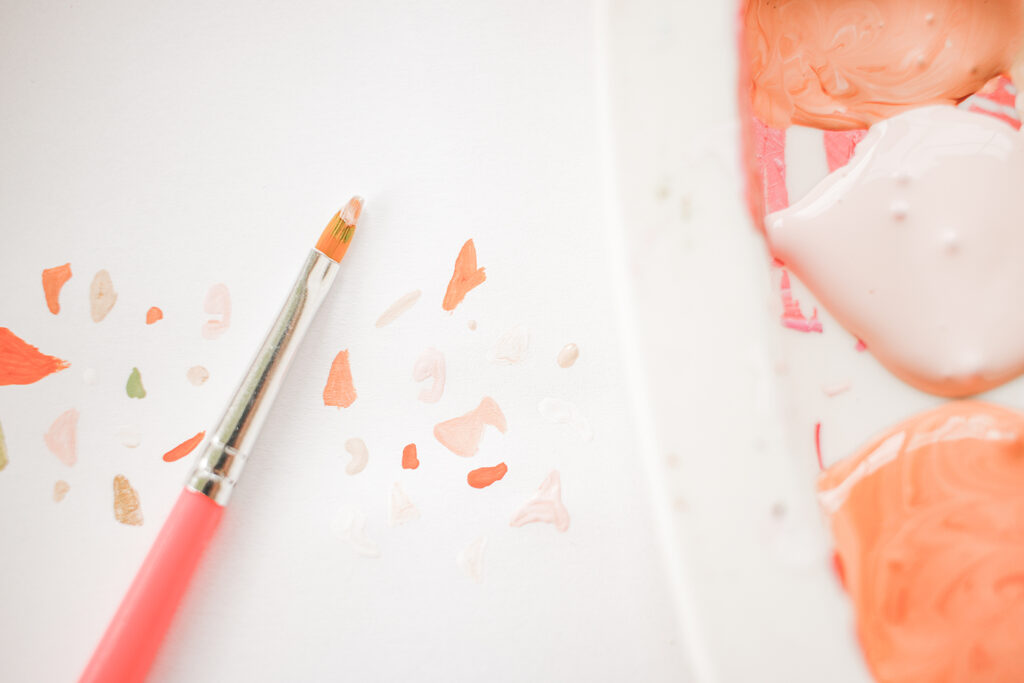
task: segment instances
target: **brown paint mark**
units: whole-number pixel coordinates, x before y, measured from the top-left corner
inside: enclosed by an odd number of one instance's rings
[[[403,448],[402,455],[402,469],[417,469],[420,465],[417,455],[417,448],[415,443],[410,443]]]
[[[365,443],[361,438],[355,437],[347,440],[345,444],[345,449],[351,456],[350,462],[346,466],[346,474],[353,475],[360,473],[367,466],[369,453]]]
[[[573,343],[569,343],[562,348],[559,352],[556,360],[558,365],[563,368],[569,368],[576,362],[579,356],[579,349],[577,345]]]
[[[495,466],[475,469],[468,473],[467,477],[467,481],[470,486],[479,489],[487,487],[503,478],[508,470],[507,465],[503,462]]]
[[[8,462],[8,457],[6,444],[2,427],[0,424],[0,470],[2,470],[7,466]]]
[[[77,426],[79,415],[78,411],[73,408],[61,414],[52,424],[44,436],[44,441],[48,449],[64,464],[71,467],[77,462]]]
[[[65,480],[58,480],[54,485],[52,497],[54,502],[60,502],[64,499],[70,488],[70,486]]]
[[[415,290],[404,295],[391,304],[380,316],[375,323],[375,328],[381,328],[391,323],[408,310],[418,301],[421,295],[421,290]]]
[[[471,457],[477,453],[482,438],[485,425],[493,426],[502,433],[507,432],[507,422],[498,404],[490,397],[485,397],[475,409],[463,415],[438,424],[434,428],[434,436],[443,445],[458,456],[465,457]]]
[[[163,314],[162,310],[158,307],[153,307],[149,308],[146,314],[146,324],[151,325],[158,321],[163,319]]]
[[[326,384],[323,391],[323,401],[325,406],[346,407],[351,406],[357,397],[353,382],[349,361],[349,353],[347,349],[339,352],[333,361]]]
[[[143,522],[143,515],[141,509],[139,496],[137,492],[130,484],[127,478],[122,475],[116,475],[113,480],[114,504],[114,514],[117,521],[126,525],[141,526]]]
[[[211,316],[203,323],[201,331],[205,339],[213,340],[224,334],[230,325],[231,317],[231,302],[230,293],[226,285],[222,283],[214,284],[208,291],[204,301],[204,312]]]
[[[560,476],[558,470],[553,470],[543,482],[533,497],[515,514],[510,522],[510,526],[520,527],[526,524],[538,522],[552,524],[558,531],[563,532],[569,528],[569,514],[561,499],[561,491]]]
[[[70,263],[42,270],[42,282],[46,303],[48,308],[51,313],[57,315],[60,311],[60,305],[59,298],[60,292],[65,283],[72,277],[72,273]]]
[[[198,365],[189,368],[186,374],[188,381],[195,386],[200,386],[208,380],[210,375],[209,371],[204,366]]]
[[[443,310],[452,311],[462,302],[468,292],[482,283],[486,280],[485,269],[477,267],[477,258],[475,246],[473,240],[469,239],[462,247],[455,262],[454,271],[446,291],[442,304]]]
[[[25,385],[34,383],[51,374],[67,368],[70,363],[61,359],[41,353],[38,349],[15,335],[9,328],[0,327],[0,385]]]
[[[91,317],[94,322],[100,322],[107,316],[117,301],[117,294],[113,287],[112,281],[109,272],[105,270],[99,270],[91,281],[89,296]]]
[[[201,431],[194,436],[176,446],[164,454],[162,459],[166,462],[174,462],[186,456],[194,450],[201,442],[205,435],[205,431]]]

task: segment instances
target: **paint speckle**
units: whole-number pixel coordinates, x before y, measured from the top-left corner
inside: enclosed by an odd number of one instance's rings
[[[528,328],[524,326],[519,326],[503,334],[497,341],[491,355],[491,360],[498,364],[508,365],[520,362],[526,355],[529,345],[530,334]]]
[[[95,275],[90,285],[89,297],[91,318],[95,322],[100,322],[107,316],[117,301],[117,294],[113,287],[112,281],[109,272],[105,270],[100,270]]]
[[[211,286],[206,295],[204,302],[204,312],[210,317],[203,323],[201,331],[203,338],[210,340],[217,339],[226,332],[230,325],[231,317],[231,302],[230,293],[226,285],[221,283]]]
[[[854,347],[855,351],[859,352],[863,352],[867,350],[867,346],[865,342],[858,338]]]
[[[343,407],[347,408],[353,404],[357,397],[353,382],[349,361],[349,350],[342,350],[336,356],[332,363],[327,381],[322,394],[325,406]]]
[[[142,383],[140,372],[137,367],[133,367],[126,384],[126,392],[129,397],[139,399],[146,397],[146,391]]]
[[[116,432],[116,436],[123,446],[127,448],[135,448],[139,446],[141,442],[141,437],[137,429],[130,426],[125,425],[119,427]]]
[[[822,392],[827,396],[831,398],[850,390],[851,386],[850,381],[841,381],[828,384],[822,386]]]
[[[204,366],[197,365],[189,368],[186,375],[188,381],[195,386],[199,386],[205,383],[209,379],[210,373]]]
[[[364,441],[359,438],[350,438],[345,443],[345,449],[351,456],[350,462],[346,466],[345,470],[347,474],[352,475],[358,474],[364,470],[368,462],[368,449]]]
[[[421,290],[414,290],[404,295],[391,304],[380,316],[376,321],[375,328],[381,328],[391,323],[411,308],[419,299],[421,295]]]
[[[577,345],[573,343],[568,343],[559,352],[556,358],[556,361],[559,366],[563,368],[568,368],[575,364],[579,356],[579,349]]]
[[[494,426],[500,433],[505,433],[508,429],[506,420],[500,408],[493,398],[485,397],[475,409],[461,416],[437,424],[433,430],[435,438],[444,446],[452,452],[462,457],[471,457],[477,453],[482,438],[485,425]]]
[[[205,431],[201,431],[173,448],[164,454],[161,458],[166,462],[174,462],[183,458],[192,452],[202,441],[205,436]]]
[[[0,426],[0,472],[8,465],[8,452],[1,423]]]
[[[91,386],[95,386],[98,382],[98,374],[96,370],[92,368],[86,368],[82,373],[82,379],[85,384]]]
[[[42,285],[44,292],[45,300],[49,311],[56,316],[60,311],[60,307],[59,296],[62,288],[67,281],[72,277],[72,273],[70,263],[42,270]]]
[[[471,320],[467,321],[467,326],[470,331],[475,331],[477,328],[477,321],[475,320]]]
[[[538,411],[545,420],[554,424],[566,424],[573,428],[584,441],[591,441],[594,436],[589,422],[579,409],[572,402],[554,398],[543,398],[538,405]]]
[[[443,299],[442,308],[446,311],[453,311],[458,304],[462,302],[468,292],[481,284],[486,280],[485,269],[477,267],[477,255],[473,240],[469,239],[462,247],[455,262],[454,271]]]
[[[54,485],[52,496],[54,502],[60,502],[64,499],[70,488],[70,486],[65,480],[58,480]]]
[[[508,470],[506,463],[502,462],[495,466],[491,467],[484,467],[472,470],[467,476],[467,482],[471,487],[479,489],[485,488],[502,479],[506,474]]]
[[[79,417],[78,411],[73,408],[61,414],[52,424],[44,436],[44,441],[48,449],[64,464],[70,467],[77,462],[77,425]]]
[[[66,368],[71,364],[61,359],[41,353],[36,347],[29,344],[13,333],[9,328],[0,327],[0,385],[25,385],[34,383],[51,374]]]
[[[402,468],[414,470],[418,468],[420,464],[417,455],[417,448],[415,443],[410,443],[403,448],[402,455]]]
[[[413,369],[413,381],[422,382],[432,378],[431,385],[421,390],[418,397],[423,403],[437,403],[442,397],[446,379],[446,367],[444,355],[436,349],[431,348],[424,351],[417,360]]]
[[[143,515],[141,509],[139,496],[137,492],[130,484],[128,479],[122,475],[116,475],[113,480],[114,506],[114,516],[117,521],[126,525],[141,526],[143,522]]]
[[[824,471],[825,467],[823,460],[821,448],[821,422],[816,422],[814,429],[814,441],[818,466],[819,466],[819,470]]]
[[[331,525],[332,529],[336,535],[347,543],[358,556],[369,558],[379,558],[381,554],[379,546],[368,538],[365,531],[366,523],[366,516],[362,511],[355,509],[353,510],[341,510],[335,517]]]
[[[158,307],[153,306],[147,310],[145,321],[147,325],[151,325],[158,321],[163,319],[163,314],[162,310]]]
[[[483,579],[483,555],[486,548],[487,540],[485,536],[481,536],[465,547],[458,555],[456,560],[457,564],[463,573],[469,578],[478,583],[481,583]]]
[[[418,510],[401,487],[400,483],[396,482],[391,489],[388,521],[390,526],[394,527],[419,518],[420,514]]]
[[[557,470],[553,470],[543,482],[535,494],[513,517],[510,522],[510,526],[519,527],[532,523],[545,523],[553,525],[558,531],[563,532],[569,528],[570,521],[568,512],[561,499],[561,488],[560,475]]]

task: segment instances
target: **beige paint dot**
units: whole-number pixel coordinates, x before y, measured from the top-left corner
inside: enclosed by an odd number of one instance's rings
[[[209,372],[205,367],[198,365],[188,369],[187,374],[187,378],[190,383],[196,386],[201,385],[207,381],[209,377]]]
[[[59,480],[54,484],[53,495],[53,499],[55,502],[59,502],[63,500],[70,488],[70,486],[65,480]]]
[[[557,362],[560,367],[567,368],[573,365],[579,357],[579,349],[577,345],[573,343],[569,343],[560,350],[557,357]]]

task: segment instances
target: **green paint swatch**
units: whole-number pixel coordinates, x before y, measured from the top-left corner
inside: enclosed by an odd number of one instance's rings
[[[2,425],[0,425],[0,470],[4,469],[8,463],[7,450],[2,429]]]
[[[137,367],[133,367],[133,368],[126,384],[126,393],[131,398],[143,398],[146,396],[146,392],[142,382],[140,373]]]

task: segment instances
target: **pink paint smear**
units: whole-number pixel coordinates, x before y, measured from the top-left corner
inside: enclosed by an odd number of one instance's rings
[[[502,433],[507,431],[507,422],[500,408],[493,398],[485,397],[481,401],[477,408],[463,415],[438,424],[434,427],[434,436],[438,441],[452,452],[462,457],[470,457],[476,454],[486,425],[492,426]]]
[[[569,528],[570,521],[569,514],[561,499],[561,488],[560,475],[557,470],[553,470],[542,483],[536,493],[513,517],[510,522],[510,526],[519,527],[532,523],[545,523],[553,525],[558,531],[563,532]]]

